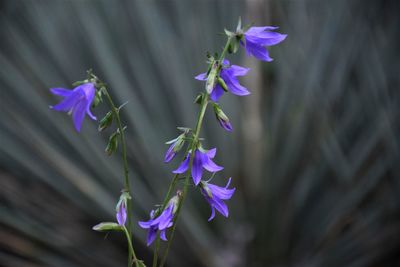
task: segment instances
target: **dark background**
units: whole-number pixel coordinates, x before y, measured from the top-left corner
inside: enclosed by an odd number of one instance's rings
[[[209,206],[194,188],[190,190],[170,256],[169,266],[250,266],[259,267],[308,266],[339,267],[400,266],[400,77],[400,6],[399,1],[338,0],[334,1],[299,0],[267,1],[144,1],[65,1],[8,0],[0,4],[0,266],[12,267],[63,266],[126,266],[126,244],[119,234],[104,235],[90,230],[97,222],[114,220],[114,208],[123,181],[119,156],[108,157],[103,152],[109,132],[98,134],[96,123],[86,119],[81,134],[75,132],[70,116],[52,111],[47,107],[59,100],[48,92],[50,87],[71,87],[71,83],[85,78],[85,71],[90,68],[109,85],[117,103],[129,102],[121,113],[128,127],[128,153],[133,195],[135,221],[147,219],[149,210],[162,201],[177,161],[167,165],[162,162],[167,146],[163,144],[177,135],[176,126],[193,127],[198,107],[192,103],[195,95],[203,89],[203,84],[194,80],[193,76],[205,71],[205,53],[220,51],[225,41],[223,28],[234,29],[239,15],[247,23],[281,26],[279,31],[289,35],[283,43],[269,50],[275,61],[268,63],[245,57],[243,50],[230,61],[253,69],[241,81],[253,94],[246,97],[224,95],[222,105],[236,129],[230,135],[220,129],[209,109],[202,133],[208,147],[218,147],[216,162],[226,167],[213,181],[222,186],[231,175],[237,191],[229,203],[230,219],[219,216],[208,224]],[[135,246],[138,253],[150,265],[151,252],[144,244],[146,232],[135,225]],[[104,107],[93,111],[99,117],[107,112]]]

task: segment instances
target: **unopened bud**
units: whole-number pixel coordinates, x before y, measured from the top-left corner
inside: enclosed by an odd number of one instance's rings
[[[120,134],[119,131],[115,131],[109,138],[109,141],[105,150],[105,151],[109,156],[117,150],[118,146],[118,139]]]
[[[100,121],[98,128],[98,131],[102,131],[111,125],[111,124],[113,120],[113,115],[112,111],[109,111]]]

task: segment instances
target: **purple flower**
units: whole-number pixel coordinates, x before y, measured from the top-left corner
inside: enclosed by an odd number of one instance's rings
[[[165,241],[167,241],[166,234],[166,230],[173,225],[173,218],[176,211],[177,205],[177,197],[173,197],[170,201],[168,205],[158,217],[154,218],[155,214],[154,210],[151,211],[150,216],[150,220],[146,221],[139,221],[138,224],[143,228],[148,230],[147,242],[147,246],[150,246],[155,239],[157,235],[157,231],[160,231],[160,238]]]
[[[224,168],[215,164],[212,160],[215,156],[216,152],[216,148],[203,152],[198,149],[195,150],[191,172],[194,184],[197,185],[200,183],[202,176],[203,168],[211,172],[216,172],[220,171]],[[178,174],[185,173],[189,169],[190,157],[190,152],[185,159],[176,170],[173,171],[173,173]]]
[[[273,30],[278,29],[278,27],[268,26],[263,27],[250,27],[244,34],[245,42],[241,41],[241,45],[244,46],[248,55],[251,55],[261,60],[270,62],[273,60],[269,55],[269,51],[268,53],[267,47],[275,45],[281,42],[285,39],[287,35],[270,31]]]
[[[230,62],[228,60],[224,59],[222,64],[222,68],[219,75],[222,78],[226,85],[228,90],[232,93],[239,96],[249,95],[251,93],[247,89],[240,84],[236,76],[245,76],[250,69],[235,65],[230,65]],[[213,89],[210,94],[210,98],[216,103],[222,95],[223,95],[224,91],[223,87],[218,83],[217,83]],[[202,81],[207,81],[207,73],[203,73],[196,76],[195,79]]]
[[[200,188],[201,192],[209,204],[211,208],[211,215],[208,221],[211,221],[215,216],[215,209],[223,215],[223,216],[228,217],[229,211],[227,206],[223,200],[229,200],[235,192],[235,188],[229,189],[228,188],[232,179],[230,177],[226,186],[222,187],[205,182],[201,181]]]
[[[125,202],[122,201],[120,205],[116,214],[116,218],[120,226],[124,226],[126,222],[127,216],[125,205]]]
[[[61,102],[54,106],[50,106],[53,110],[68,112],[68,114],[72,114],[74,125],[77,131],[80,131],[85,114],[87,113],[91,119],[96,120],[96,117],[90,112],[90,107],[94,99],[95,93],[95,86],[91,83],[85,83],[78,86],[72,90],[61,88],[52,88],[50,89],[53,94],[58,95],[64,97],[64,98]]]

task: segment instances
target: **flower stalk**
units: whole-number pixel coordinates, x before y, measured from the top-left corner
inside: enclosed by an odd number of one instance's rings
[[[121,153],[122,155],[123,166],[124,178],[124,191],[128,193],[130,197],[131,195],[129,176],[129,172],[127,159],[126,144],[124,132],[124,128],[122,125],[119,113],[119,108],[116,107],[105,85],[101,87],[102,92],[106,97],[109,103],[111,110],[116,121],[119,133],[120,141],[122,149]],[[127,236],[129,236],[128,242],[130,246],[128,256],[128,267],[132,267],[132,257],[135,257],[134,254],[132,245],[131,241],[132,231],[132,213],[131,211],[132,207],[132,203],[131,198],[127,198],[127,227],[123,227],[127,230]],[[138,266],[140,265],[135,265]]]

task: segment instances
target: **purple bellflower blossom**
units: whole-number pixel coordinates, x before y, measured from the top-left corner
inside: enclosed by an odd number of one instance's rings
[[[90,108],[95,96],[95,87],[93,83],[85,83],[76,87],[72,90],[61,88],[51,88],[50,90],[53,94],[58,95],[64,97],[64,98],[61,102],[54,106],[49,107],[57,111],[61,111],[68,112],[68,114],[72,114],[72,116],[75,128],[79,133],[81,128],[86,112],[91,119],[96,120],[96,117],[91,113]]]
[[[273,61],[268,52],[267,47],[272,46],[278,44],[284,40],[288,35],[270,31],[273,30],[278,29],[278,27],[268,26],[262,27],[251,27],[243,34],[246,42],[240,41],[241,45],[245,47],[247,54],[256,57],[257,59],[269,62]]]
[[[236,76],[245,76],[250,69],[236,65],[230,65],[230,62],[225,58],[222,63],[222,68],[220,72],[220,76],[226,84],[228,90],[233,94],[240,96],[248,95],[251,93],[247,89],[240,84]],[[214,102],[218,102],[219,98],[223,95],[224,91],[220,84],[217,83],[211,92],[210,97]],[[207,80],[207,73],[202,73],[195,77],[196,80],[205,81]]]
[[[127,216],[126,208],[125,207],[125,203],[123,202],[121,202],[120,207],[119,205],[118,210],[116,216],[117,221],[120,226],[124,226],[126,222]]]
[[[200,182],[202,177],[203,168],[211,172],[217,172],[222,170],[224,168],[221,166],[219,166],[212,161],[216,154],[216,148],[209,150],[205,152],[202,152],[198,149],[195,150],[191,172],[194,184],[197,186]],[[190,152],[185,159],[176,170],[172,172],[176,174],[181,174],[186,172],[189,168],[190,158]]]
[[[211,215],[208,221],[211,221],[215,216],[215,209],[223,215],[223,216],[228,217],[229,211],[227,206],[223,200],[229,200],[235,192],[235,188],[229,189],[228,188],[232,179],[230,177],[226,186],[222,187],[215,185],[202,181],[200,184],[200,188],[201,192],[209,204],[211,208]]]
[[[157,218],[155,218],[155,212],[153,209],[150,214],[150,220],[146,221],[138,221],[139,226],[145,229],[148,229],[147,246],[150,246],[157,237],[157,232],[160,231],[160,238],[165,241],[167,241],[166,232],[168,228],[172,227],[173,223],[173,219],[177,208],[178,196],[176,196],[170,200],[167,206]]]

